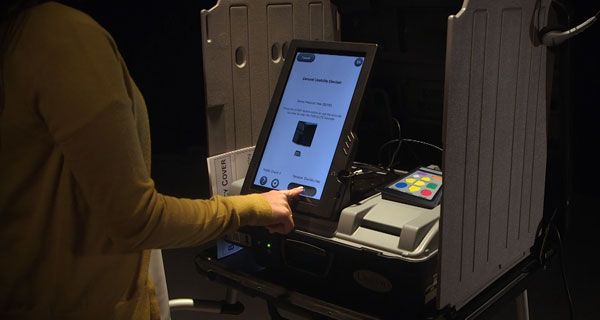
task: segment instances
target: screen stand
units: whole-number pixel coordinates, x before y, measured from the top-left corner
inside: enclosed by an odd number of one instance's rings
[[[335,214],[330,216],[334,219],[333,220],[325,219],[303,214],[301,208],[303,204],[298,202],[296,207],[292,202],[292,209],[300,209],[294,212],[294,222],[297,229],[308,232],[327,237],[330,237],[334,235],[337,229],[339,216],[340,212],[347,206],[351,204],[351,181],[337,179],[341,183],[340,192],[338,195],[337,203],[334,207]],[[341,171],[337,176],[341,176]]]
[[[297,229],[317,234],[326,237],[330,237],[334,234],[337,229],[338,221],[327,220],[325,219],[313,217],[299,213],[294,215],[294,222]]]

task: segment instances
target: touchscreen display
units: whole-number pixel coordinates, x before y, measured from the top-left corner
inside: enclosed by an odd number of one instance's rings
[[[364,61],[365,57],[307,52],[297,52],[260,162],[253,184],[259,186],[274,189],[287,189],[302,185],[305,189],[303,196],[320,199],[332,161]]]

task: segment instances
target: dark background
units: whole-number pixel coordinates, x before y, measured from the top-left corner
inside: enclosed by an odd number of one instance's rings
[[[205,158],[207,153],[202,60],[200,10],[212,7],[217,1],[172,0],[100,1],[68,1],[67,3],[88,13],[113,35],[134,79],[145,97],[150,119],[153,154],[153,176],[160,192],[178,196],[205,197],[209,195]],[[392,149],[380,149],[381,143],[396,136],[395,126],[388,118],[394,115],[402,124],[403,136],[422,140],[441,146],[441,129],[446,26],[447,15],[456,13],[463,1],[382,1],[351,0],[336,2],[342,15],[342,40],[376,42],[382,48],[366,100],[370,112],[364,116],[359,131],[360,141],[375,141],[359,145],[358,160],[388,163]],[[568,214],[560,218],[566,248],[565,259],[578,317],[582,319],[600,318],[600,312],[594,308],[600,297],[596,290],[600,284],[598,269],[592,264],[599,242],[596,227],[600,221],[594,200],[599,189],[600,175],[597,167],[600,93],[600,51],[595,44],[600,40],[600,22],[548,54],[555,59],[552,96],[550,100],[548,116],[548,136],[547,211],[568,201]],[[552,271],[538,276],[530,295],[533,319],[562,319],[568,316],[565,290],[560,284],[560,265],[557,261]],[[577,25],[600,10],[600,3],[596,1],[554,1],[556,26]],[[441,154],[430,148],[404,144],[399,155],[397,166],[406,169],[425,163],[441,164]]]

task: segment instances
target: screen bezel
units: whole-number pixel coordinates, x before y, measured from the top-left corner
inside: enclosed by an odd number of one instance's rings
[[[274,190],[270,188],[256,185],[254,183],[266,146],[291,70],[297,52],[303,52],[327,54],[361,56],[364,60],[340,135],[322,192],[319,200],[299,195],[294,203],[293,209],[295,214],[305,215],[330,220],[337,220],[338,208],[343,197],[343,192],[344,183],[338,178],[337,174],[348,168],[352,160],[353,153],[344,152],[344,145],[347,141],[346,137],[356,135],[353,131],[361,102],[373,64],[377,47],[375,44],[302,40],[295,40],[290,42],[286,57],[265,118],[244,182],[241,193],[246,194]]]

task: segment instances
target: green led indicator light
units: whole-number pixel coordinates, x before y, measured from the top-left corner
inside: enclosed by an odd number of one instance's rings
[[[271,248],[271,244],[269,242],[267,245],[267,248]]]

